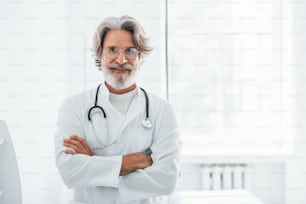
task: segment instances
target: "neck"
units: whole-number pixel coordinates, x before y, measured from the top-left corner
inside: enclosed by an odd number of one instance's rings
[[[111,93],[118,94],[122,94],[127,93],[135,89],[136,88],[136,84],[135,83],[128,87],[123,89],[116,89],[114,88],[106,82],[105,83],[105,84],[108,89]]]

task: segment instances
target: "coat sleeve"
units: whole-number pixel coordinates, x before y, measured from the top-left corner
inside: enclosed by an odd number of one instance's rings
[[[179,131],[174,112],[171,106],[168,103],[161,112],[161,116],[156,122],[156,130],[153,143],[151,147],[153,164],[152,166],[142,170],[138,170],[127,175],[121,177],[119,185],[119,193],[122,201],[125,202],[164,195],[168,195],[171,194],[176,186],[179,174],[179,161],[181,146],[181,142],[179,138]]]
[[[73,134],[83,137],[85,136],[82,124],[82,120],[80,112],[82,109],[80,104],[78,104],[76,98],[70,98],[63,103],[58,114],[57,125],[57,129],[55,135],[55,152],[56,164],[59,170],[62,179],[69,188],[86,187],[98,186],[113,187],[118,187],[119,181],[119,177],[122,159],[122,156],[89,156],[82,154],[71,155],[65,153],[66,148],[63,144],[63,139],[68,137]]]

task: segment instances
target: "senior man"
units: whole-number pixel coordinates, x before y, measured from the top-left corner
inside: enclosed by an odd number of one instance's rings
[[[170,203],[166,195],[171,195],[176,185],[179,173],[180,142],[178,128],[173,110],[168,102],[147,92],[136,84],[137,73],[142,60],[151,50],[142,27],[133,17],[123,16],[119,18],[111,17],[106,19],[98,26],[94,38],[93,48],[96,58],[96,64],[103,73],[104,81],[95,89],[68,98],[61,107],[58,116],[55,138],[55,149],[56,163],[63,181],[69,187],[74,189],[74,197],[72,203],[79,204],[136,204],[159,203]]]

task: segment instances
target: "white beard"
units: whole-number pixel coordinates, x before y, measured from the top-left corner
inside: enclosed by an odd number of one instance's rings
[[[111,68],[106,68],[103,64],[102,67],[102,71],[104,76],[104,80],[111,86],[115,89],[119,90],[127,88],[136,83],[138,68],[138,67],[135,69],[133,69],[128,73],[113,74],[110,69]]]

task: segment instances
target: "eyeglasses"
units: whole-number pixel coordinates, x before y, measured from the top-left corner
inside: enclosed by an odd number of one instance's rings
[[[112,46],[111,47],[107,47],[105,50],[106,57],[111,58],[109,59],[114,59],[119,57],[120,51],[120,49],[116,47]],[[124,55],[126,59],[133,60],[137,58],[139,52],[136,48],[132,47],[131,47],[124,49]]]

